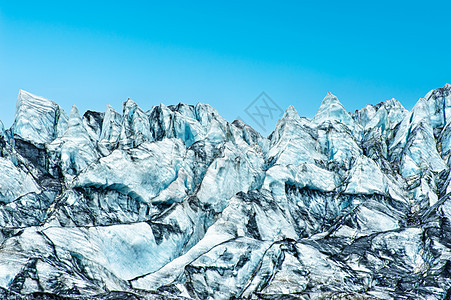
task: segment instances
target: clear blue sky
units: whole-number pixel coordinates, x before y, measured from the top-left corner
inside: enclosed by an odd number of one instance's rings
[[[146,110],[161,102],[167,104],[204,102],[213,105],[228,121],[239,117],[252,124],[243,110],[264,90],[283,110],[292,103],[302,116],[312,117],[328,90],[337,95],[346,108],[350,111],[394,97],[410,109],[416,101],[430,90],[451,81],[451,1],[271,1],[199,1],[193,2],[157,1],[59,1],[14,1],[0,0],[0,118],[7,128],[12,124],[18,90],[22,89],[54,100],[68,112],[73,103],[83,112],[88,109],[103,111],[108,103],[121,112],[123,101],[130,97]],[[273,128],[275,119],[267,131]]]

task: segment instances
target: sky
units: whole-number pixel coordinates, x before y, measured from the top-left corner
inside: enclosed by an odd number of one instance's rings
[[[13,122],[17,96],[20,88],[55,101],[68,113],[74,103],[82,113],[88,110],[105,111],[107,103],[122,113],[122,103],[129,97],[146,111],[161,103],[168,104],[204,102],[213,106],[229,121],[239,118],[253,126],[265,135],[270,133],[282,111],[292,104],[301,116],[312,118],[328,91],[336,95],[349,112],[392,98],[398,99],[408,110],[430,90],[451,83],[451,1],[204,1],[14,1],[0,0],[0,119],[8,129]],[[267,111],[265,125],[249,111],[258,106],[264,112],[267,104],[274,108]],[[266,100],[259,98],[264,93]]]

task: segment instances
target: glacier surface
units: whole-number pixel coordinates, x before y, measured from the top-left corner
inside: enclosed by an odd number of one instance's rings
[[[242,121],[227,122],[213,107],[206,104],[157,105],[146,112],[130,99],[125,102],[121,114],[108,105],[105,112],[86,111],[82,116],[75,105],[68,116],[61,107],[52,101],[21,90],[18,95],[14,124],[7,130],[0,121],[0,298],[11,299],[353,299],[449,299],[451,295],[451,84],[432,90],[408,112],[395,98],[349,113],[333,94],[327,93],[313,119],[301,117],[293,106],[289,106],[269,137],[264,137]]]

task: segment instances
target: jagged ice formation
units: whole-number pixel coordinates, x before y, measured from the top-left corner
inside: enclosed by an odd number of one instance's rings
[[[293,106],[288,108],[267,139],[241,121],[228,122],[207,104],[156,106],[146,112],[130,99],[124,103],[122,115],[108,105],[105,113],[88,111],[82,116],[74,105],[68,117],[60,106],[49,100],[20,90],[13,126],[6,130],[0,121],[0,297],[15,299],[172,299],[226,299],[237,298],[272,299],[449,299],[451,295],[451,84],[430,92],[408,112],[395,98],[349,113],[334,95],[328,93],[313,119],[301,118]]]

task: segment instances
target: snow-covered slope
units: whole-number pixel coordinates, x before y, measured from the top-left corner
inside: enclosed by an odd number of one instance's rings
[[[288,108],[267,139],[241,121],[228,122],[210,105],[159,105],[145,111],[129,98],[124,104],[122,115],[108,105],[105,112],[88,111],[82,116],[74,105],[68,117],[61,107],[49,100],[20,90],[13,127],[6,129],[0,121],[0,298],[23,299],[91,299],[211,299],[448,299],[451,295],[451,161],[451,85],[446,85],[422,97],[410,112],[394,99],[365,107],[353,113],[348,112],[334,95],[327,93],[313,119],[301,118],[293,106]]]

